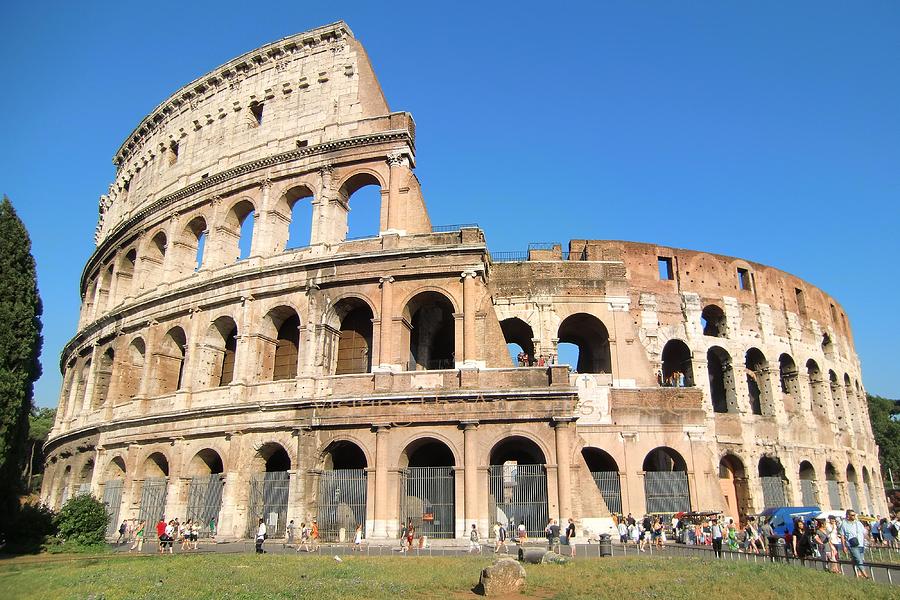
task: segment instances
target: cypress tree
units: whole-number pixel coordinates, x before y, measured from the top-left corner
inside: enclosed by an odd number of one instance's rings
[[[28,233],[5,194],[0,206],[0,526],[17,507],[17,495],[21,490],[21,476],[28,433],[29,415],[32,407],[33,385],[41,373],[39,358],[42,340],[40,319],[42,307],[37,286],[35,263]]]

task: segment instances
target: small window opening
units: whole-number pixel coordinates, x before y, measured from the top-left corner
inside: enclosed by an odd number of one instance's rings
[[[207,179],[209,177],[209,173],[205,173],[201,175],[201,180],[203,179]]]
[[[748,269],[738,268],[737,273],[739,285],[739,289],[744,290],[751,290],[751,278]]]
[[[301,148],[309,146],[308,145],[308,141],[306,140],[297,140],[296,144],[297,148]]]
[[[124,191],[128,192],[130,189],[130,179],[128,179],[124,181],[123,186]]]
[[[252,115],[255,120],[257,126],[262,125],[263,119],[263,115],[264,103],[255,103],[250,106],[250,110]]]
[[[672,266],[672,257],[658,257],[658,264],[659,276],[660,280],[674,280],[674,274]]]
[[[170,165],[174,165],[177,161],[179,153],[179,143],[176,141],[172,141],[169,146],[168,161]]]
[[[795,288],[795,293],[798,310],[801,315],[805,316],[807,308],[806,309],[805,296],[803,290],[799,288]]]
[[[830,307],[831,315],[833,323],[837,324],[838,322],[837,312],[834,304],[830,304]]]

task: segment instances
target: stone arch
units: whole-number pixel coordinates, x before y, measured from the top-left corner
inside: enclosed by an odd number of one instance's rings
[[[112,382],[115,362],[115,353],[112,347],[107,347],[100,355],[94,375],[94,384],[93,397],[91,403],[91,409],[97,409],[103,407],[108,402]]]
[[[207,447],[197,451],[184,467],[184,474],[190,477],[188,487],[186,514],[187,519],[198,524],[201,536],[209,536],[218,522],[221,508],[224,486],[224,467],[220,452],[213,448]]]
[[[259,354],[260,358],[260,379],[264,381],[274,381],[294,378],[298,375],[300,351],[300,330],[302,326],[299,313],[292,305],[280,305],[270,309],[263,320],[263,334],[260,338]]]
[[[198,374],[200,386],[213,388],[227,385],[233,382],[236,374],[235,370],[237,354],[238,327],[234,319],[229,315],[222,315],[213,320],[208,328],[200,354],[200,358],[198,366]]]
[[[286,472],[291,470],[293,462],[290,455],[286,449],[280,442],[270,441],[262,444],[258,449],[251,462],[252,471],[257,473],[266,472]]]
[[[711,304],[704,307],[701,312],[701,324],[703,335],[713,337],[723,338],[727,337],[727,318],[722,308],[715,304]]]
[[[443,292],[427,290],[412,295],[404,305],[403,314],[406,327],[401,327],[402,347],[409,348],[408,370],[450,369],[455,367],[456,347],[456,330],[455,315],[457,311],[452,298]]]
[[[143,290],[152,290],[163,281],[164,265],[165,258],[168,246],[168,239],[164,230],[160,229],[149,235],[140,256],[140,270],[141,272],[140,281]]]
[[[360,469],[366,469],[372,464],[365,444],[351,436],[339,436],[328,441],[320,450],[318,454],[318,464],[325,470]]]
[[[165,452],[160,450],[154,450],[149,452],[141,463],[139,477],[144,479],[149,478],[168,477],[170,473],[170,462]]]
[[[746,470],[744,463],[738,455],[728,451],[720,458],[718,470],[719,485],[730,514],[734,518],[739,519],[744,515],[752,513],[752,500]]]
[[[63,470],[57,486],[58,488],[59,506],[63,506],[72,495],[72,464],[67,464]]]
[[[226,213],[222,226],[217,230],[221,240],[220,246],[223,256],[225,265],[229,265],[239,260],[249,257],[253,249],[253,241],[255,236],[256,222],[256,206],[254,201],[246,196],[233,203]]]
[[[875,514],[876,510],[872,488],[872,481],[869,470],[866,466],[862,466],[862,477],[866,502],[866,506],[868,514],[873,515]]]
[[[817,420],[823,424],[830,422],[825,393],[825,383],[818,365],[815,360],[809,359],[806,363],[806,367],[808,382],[808,389],[813,412]]]
[[[834,408],[834,412],[839,431],[844,431],[848,425],[848,421],[842,397],[842,389],[835,370],[829,370],[828,375],[828,383],[831,395],[831,401]]]
[[[758,348],[752,347],[745,353],[745,365],[746,381],[752,414],[770,416],[774,416],[774,410],[768,376],[769,364],[765,356]]]
[[[82,402],[81,409],[84,410],[84,405],[83,400],[88,399],[87,405],[90,406],[91,402],[91,398],[89,396],[92,392],[90,384],[90,375],[92,364],[92,358],[89,356],[83,360],[79,376],[77,391]]]
[[[690,490],[687,475],[687,463],[680,453],[670,447],[660,446],[648,452],[643,462],[645,500],[647,513],[671,513],[691,510]]]
[[[194,454],[188,463],[185,474],[189,476],[206,476],[220,474],[224,472],[224,464],[220,454],[217,450],[210,448],[204,448]]]
[[[117,403],[129,400],[140,393],[140,385],[146,358],[146,347],[143,337],[135,336],[131,341],[116,366],[117,371],[114,402]]]
[[[613,456],[601,448],[586,446],[581,451],[582,458],[609,512],[615,514],[622,514],[621,487],[619,467]]]
[[[524,523],[529,536],[539,536],[549,520],[549,505],[548,501],[546,464],[548,460],[548,452],[533,436],[513,433],[502,437],[493,444],[489,453],[490,481],[489,514],[506,523],[508,530],[514,531],[518,523]]]
[[[763,508],[770,508],[774,507],[787,506],[787,495],[785,489],[788,479],[784,468],[780,460],[777,456],[773,456],[763,455],[760,459],[758,465],[758,474],[762,488],[763,494]]]
[[[828,461],[825,465],[825,477],[829,503],[831,510],[840,510],[842,506],[837,470],[832,462]]]
[[[514,366],[530,366],[535,364],[535,358],[534,335],[532,327],[525,321],[517,317],[513,317],[502,320],[499,324],[506,344],[512,358],[515,351],[517,357],[521,357],[525,360],[513,359]],[[518,351],[513,347],[518,346]]]
[[[190,219],[181,230],[180,234],[175,241],[173,252],[173,265],[180,276],[186,276],[201,269],[203,265],[205,248],[208,235],[208,222],[202,214],[197,214]]]
[[[412,526],[422,535],[434,538],[451,538],[455,536],[455,466],[459,464],[452,446],[438,436],[426,434],[407,441],[398,459],[400,474],[401,492],[399,512],[401,526]]]
[[[692,353],[685,342],[675,337],[667,341],[661,352],[661,367],[664,385],[680,386],[682,381],[684,387],[694,387],[694,378],[692,362]],[[678,375],[683,373],[683,378]]]
[[[135,274],[137,267],[138,254],[136,247],[131,247],[123,252],[117,262],[116,273],[116,295],[119,300],[133,294],[135,286]]]
[[[323,354],[328,360],[328,373],[336,375],[340,375],[372,372],[373,325],[374,312],[369,299],[355,295],[345,295],[333,302],[324,316],[327,334],[324,340],[325,345]]]
[[[74,482],[75,486],[74,492],[78,494],[89,494],[91,490],[91,484],[93,477],[95,465],[95,461],[92,457],[88,457],[82,464],[78,470],[76,478]]]
[[[343,439],[332,439],[320,453],[322,470],[318,480],[317,510],[320,538],[331,541],[340,540],[342,529],[345,537],[351,537],[359,525],[361,533],[365,527],[367,510],[367,476],[368,458],[362,446],[354,441]]]
[[[819,505],[818,498],[815,468],[811,462],[807,460],[802,460],[799,465],[798,474],[800,484],[801,496],[801,505],[806,506],[815,506]]]
[[[289,453],[281,443],[274,441],[269,441],[260,445],[251,462],[250,497],[246,534],[250,537],[254,536],[259,520],[263,519],[269,524],[269,537],[282,537],[285,532],[290,489],[290,472],[294,464]]]
[[[112,263],[104,265],[101,269],[98,279],[97,304],[96,314],[99,315],[109,310],[114,305],[114,299],[112,295],[112,287],[114,276],[113,270],[115,270]]]
[[[383,228],[383,220],[381,216],[384,211],[384,194],[388,188],[376,172],[368,169],[358,169],[344,179],[338,188],[341,208],[345,211],[346,225],[343,239],[364,237],[377,236]],[[353,196],[362,189],[371,186],[378,187],[378,207],[370,206],[365,213],[365,222],[359,222],[350,216],[354,207]],[[371,224],[372,219],[377,221]]]
[[[732,361],[728,352],[720,346],[714,346],[707,349],[707,367],[713,411],[717,413],[737,413],[737,399]]]
[[[826,357],[830,358],[834,358],[834,350],[835,348],[833,340],[831,336],[828,332],[824,332],[822,337],[821,348]]]
[[[277,250],[282,250],[299,248],[309,246],[312,240],[313,214],[313,205],[315,201],[315,195],[313,189],[305,184],[293,184],[280,195],[276,205],[276,213],[281,218],[276,221],[278,226],[273,233]]]
[[[126,462],[123,456],[117,455],[109,459],[103,473],[104,481],[123,479],[127,476],[127,469]]]
[[[798,374],[798,370],[794,360],[788,353],[782,353],[779,357],[779,380],[782,393],[785,394],[785,406],[786,412],[791,413],[799,408],[798,404],[800,397]]]
[[[444,440],[430,434],[424,434],[407,441],[397,463],[400,468],[419,467],[452,467],[458,465],[456,453],[451,445]]]
[[[850,508],[852,508],[858,512],[862,512],[861,509],[859,491],[859,484],[856,470],[852,463],[848,463],[846,470],[846,482],[848,494],[850,502]]]
[[[578,347],[578,359],[575,368],[580,373],[612,373],[612,364],[608,329],[598,317],[587,313],[575,313],[567,317],[560,323],[557,335],[560,343],[571,343]]]
[[[163,395],[172,393],[182,388],[183,380],[183,373],[187,340],[184,330],[179,326],[174,326],[167,331],[154,354],[155,365],[155,395]]]

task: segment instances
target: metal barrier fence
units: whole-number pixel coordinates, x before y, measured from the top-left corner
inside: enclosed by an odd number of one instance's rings
[[[816,486],[814,480],[802,479],[800,480],[801,498],[802,506],[817,506],[816,495]]]
[[[117,534],[119,525],[119,516],[121,504],[124,480],[120,479],[106,481],[103,485],[103,496],[102,500],[106,506],[106,509],[109,516],[109,521],[106,534],[108,536],[112,536]]]
[[[289,471],[271,472],[253,474],[251,478],[250,485],[249,511],[246,534],[251,539],[255,537],[258,526],[258,521],[261,517],[267,525],[267,535],[271,538],[277,538],[284,537],[286,529],[286,521],[289,492]]]
[[[460,223],[462,224],[439,225],[432,225],[432,233],[447,232],[458,231],[464,228],[477,228],[480,226],[476,223]]]
[[[839,510],[842,504],[840,500],[839,483],[835,480],[827,480],[826,482],[830,507],[833,510]]]
[[[510,536],[514,536],[518,524],[525,522],[528,537],[543,537],[549,516],[546,468],[540,464],[534,465],[518,464],[516,465],[491,465],[490,470],[490,484],[489,513],[492,518],[507,525]]]
[[[852,481],[848,481],[847,485],[849,497],[851,506],[849,507],[857,511],[861,510],[859,499],[858,487],[856,483]]]
[[[491,252],[490,255],[491,261],[496,263],[507,262],[526,262],[528,259],[528,251],[513,251],[511,252]]]
[[[221,509],[224,480],[221,474],[210,474],[212,475],[192,477],[189,486],[187,512],[186,518],[200,523],[199,536],[204,537],[211,537]]]
[[[785,497],[784,482],[780,476],[767,476],[759,478],[762,487],[764,508],[787,506]]]
[[[646,504],[646,510],[648,514],[686,512],[691,511],[687,473],[683,471],[647,471],[644,477],[644,481]]]
[[[418,535],[425,535],[431,538],[455,538],[455,477],[452,467],[410,467],[400,473],[400,524],[403,528],[410,519]]]
[[[167,497],[167,489],[168,479],[164,477],[162,478],[148,478],[143,481],[141,492],[141,500],[138,519],[144,521],[148,524],[155,523],[163,516]]]
[[[341,529],[344,533],[344,540],[352,540],[358,524],[365,528],[366,516],[367,482],[365,469],[337,469],[322,472],[319,479],[317,520],[319,527],[320,540],[329,541],[337,541],[341,539]]]
[[[591,474],[606,504],[608,509],[611,513],[622,514],[621,492],[619,471],[596,471]]]

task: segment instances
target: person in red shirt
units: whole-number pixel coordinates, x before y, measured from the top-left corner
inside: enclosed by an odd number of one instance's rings
[[[162,554],[165,543],[165,536],[166,522],[162,516],[156,525],[156,530],[159,541],[159,552]]]

